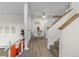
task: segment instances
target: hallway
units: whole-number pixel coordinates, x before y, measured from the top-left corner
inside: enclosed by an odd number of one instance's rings
[[[42,56],[45,57],[43,56],[48,56],[47,43],[47,39],[46,39],[43,37],[35,37],[31,39],[29,43],[29,53],[33,56],[37,56],[38,57]]]
[[[27,49],[27,51],[25,50],[22,55],[18,56],[21,57],[53,57],[53,56],[50,51],[50,50],[47,49],[47,39],[46,39],[43,37],[36,37],[32,38],[29,42],[29,46],[28,44],[29,48],[29,52]]]

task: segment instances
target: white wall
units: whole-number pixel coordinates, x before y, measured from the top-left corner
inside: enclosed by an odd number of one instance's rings
[[[62,43],[61,42],[62,46],[62,50],[61,53],[62,51],[61,56],[63,56],[67,57],[65,56],[70,57],[79,57],[79,45],[78,47],[79,43],[79,16],[78,18],[65,28],[62,32],[62,41],[61,39]]]
[[[77,9],[79,9],[79,2],[72,2],[70,6],[70,8]]]
[[[74,21],[63,30],[62,31],[62,36],[60,40],[60,56],[64,56],[67,57],[65,56],[70,57],[79,57],[79,52],[78,51],[79,49],[78,44],[79,46],[78,40],[79,42],[79,35],[78,37],[79,33],[78,34],[79,30],[79,18],[78,18]],[[72,3],[70,8],[74,8],[72,9],[76,11],[72,13],[75,13],[73,14],[78,13],[79,7],[79,3],[75,3],[77,2],[73,3]],[[68,18],[63,18],[64,20]],[[70,14],[72,14],[71,12]],[[68,16],[67,15],[67,17],[68,17]]]
[[[8,15],[0,15],[0,26],[4,27],[3,28],[2,32],[3,31],[4,32],[0,33],[0,47],[3,46],[8,46],[9,45],[9,41],[14,42],[20,39],[21,38],[20,35],[21,28],[22,30],[24,27],[24,19],[23,15],[10,15],[6,14]],[[14,26],[16,30],[16,33],[11,33],[11,26]],[[5,26],[8,26],[9,28],[9,33],[5,33]]]
[[[15,26],[17,30],[18,34],[21,30],[22,29],[24,28],[24,16],[22,15],[10,15],[6,14],[8,15],[0,15],[0,25],[5,26]]]
[[[8,15],[0,15],[0,24],[22,24],[23,25],[24,21],[23,23],[24,19],[24,15],[12,15],[8,14],[10,15],[6,14]],[[5,21],[5,22],[4,23],[4,21]]]
[[[55,28],[55,29],[52,27],[46,31],[46,36],[48,40],[48,48],[51,48],[49,47],[52,43],[53,44],[54,41],[57,37],[58,36],[61,34],[60,30],[59,30]],[[46,26],[48,27],[49,26],[57,20],[57,18],[51,18],[53,19],[48,19]]]
[[[40,27],[41,30],[43,30],[43,34],[45,30],[48,30],[46,28],[51,25],[51,24],[57,20],[57,18],[32,18],[32,31],[33,29],[35,36],[37,33],[37,27]],[[36,24],[36,22],[39,22],[39,24]]]
[[[46,23],[45,23],[43,18],[32,18],[32,30],[35,36],[36,34],[37,36],[37,27],[40,27],[41,30],[44,31],[44,27],[46,26]]]

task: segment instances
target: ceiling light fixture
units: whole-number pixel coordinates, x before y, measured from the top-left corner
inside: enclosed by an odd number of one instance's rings
[[[46,18],[46,13],[43,13],[42,18]]]

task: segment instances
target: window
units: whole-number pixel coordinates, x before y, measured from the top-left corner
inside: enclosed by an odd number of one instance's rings
[[[11,33],[16,33],[16,29],[15,26],[11,26]]]
[[[0,26],[0,33],[3,33],[3,26]]]
[[[9,26],[5,26],[5,33],[8,34],[9,34],[9,30],[10,30]]]

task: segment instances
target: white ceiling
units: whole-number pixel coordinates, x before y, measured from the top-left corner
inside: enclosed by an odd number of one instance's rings
[[[0,12],[1,16],[3,14],[12,14],[16,15],[17,14],[21,15],[22,14],[23,16],[24,12],[24,2],[0,2]]]
[[[35,18],[36,17],[41,17],[42,13],[44,12],[48,15],[50,16],[63,15],[66,10],[67,9],[68,9],[70,3],[68,2],[32,2],[28,5],[30,6],[31,16]]]
[[[69,4],[69,2],[33,2],[29,3],[30,7],[29,5],[30,9],[29,11],[31,12],[31,16],[34,17],[40,17],[44,11],[47,15],[52,15],[50,16],[56,15],[60,15],[64,14],[64,11],[68,8]],[[24,12],[24,3],[26,2],[0,2],[0,12],[1,16],[3,14],[20,14],[18,15],[22,14],[23,16]]]

